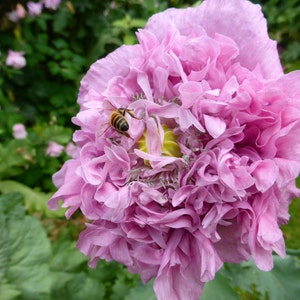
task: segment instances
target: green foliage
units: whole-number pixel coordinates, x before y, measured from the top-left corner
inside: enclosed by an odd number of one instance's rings
[[[90,269],[87,264],[87,259],[77,249],[74,241],[67,230],[60,233],[55,242],[51,244],[46,231],[37,218],[26,214],[23,203],[23,196],[19,193],[9,193],[0,196],[0,279],[0,290],[1,300],[11,300],[15,299],[30,300],[34,299],[39,300],[65,299],[63,300],[105,299],[110,300],[119,299],[128,294],[138,281],[138,277],[129,273],[124,267],[116,263],[100,262],[96,269]]]
[[[23,139],[13,139],[12,136],[11,129],[7,127],[7,130],[3,124],[2,136],[0,133],[0,137],[3,141],[0,145],[0,180],[11,179],[24,183],[30,187],[38,187],[46,192],[53,191],[54,189],[51,179],[52,174],[54,174],[68,157],[65,153],[58,157],[49,157],[46,153],[49,141],[53,141],[64,146],[65,146],[71,141],[72,135],[72,129],[59,126],[53,120],[52,123],[46,124],[40,123],[28,128],[28,136]],[[0,119],[0,125],[5,122],[5,118]],[[9,124],[14,124],[13,120],[9,120]],[[16,118],[15,122],[18,122]]]
[[[252,300],[291,300],[298,299],[300,292],[300,269],[299,258],[292,256],[288,256],[284,259],[282,259],[277,256],[273,256],[274,260],[274,267],[272,271],[268,272],[260,271],[256,266],[253,261],[245,262],[239,265],[231,264],[227,264],[220,270],[215,279],[206,285],[201,300],[225,300],[229,299]]]
[[[124,299],[125,300],[138,300],[143,299],[152,300],[156,300],[156,297],[153,290],[153,281],[152,281],[147,284],[143,284],[140,282],[136,287],[132,289]]]
[[[109,263],[102,261],[99,263],[96,269],[88,268],[86,259],[75,247],[75,242],[73,241],[67,236],[68,232],[66,231],[60,235],[56,242],[53,245],[53,256],[50,264],[53,280],[51,294],[53,299],[58,299],[71,300],[76,299],[80,300],[89,299],[93,299],[97,300],[102,299],[113,300],[122,299],[136,284],[138,280],[138,277],[129,273],[124,267],[114,262]]]
[[[232,285],[231,279],[227,277],[220,271],[216,274],[216,275],[215,279],[207,284],[206,285],[203,292],[201,299],[202,300],[228,300],[226,299],[235,300],[240,300],[240,298],[237,292]]]
[[[91,276],[89,271],[86,266],[87,263],[85,258],[75,247],[75,242],[70,241],[65,237],[64,239],[60,238],[53,245],[53,256],[50,264],[51,270],[52,284],[51,293],[52,299],[86,299],[104,299],[105,292],[105,288],[104,284]]]
[[[281,54],[282,61],[287,73],[293,70],[299,69],[300,65],[300,26],[299,22],[300,16],[300,5],[299,0],[279,1],[281,0],[258,0],[253,2],[259,3],[263,6],[263,11],[266,16],[268,23],[270,34],[272,38],[278,41],[278,47]]]
[[[291,217],[289,223],[281,227],[285,235],[286,243],[287,247],[291,249],[300,249],[300,229],[299,231],[300,225],[300,198],[296,199],[291,203],[290,210]]]
[[[45,154],[50,140],[65,147],[71,140],[75,127],[70,120],[79,110],[76,100],[81,79],[93,62],[124,44],[133,44],[137,41],[135,33],[138,28],[143,27],[150,16],[169,7],[197,6],[201,1],[168,0],[122,0],[112,1],[90,0],[63,0],[56,11],[44,9],[42,15],[35,17],[28,16],[16,23],[10,22],[5,15],[14,8],[17,2],[26,5],[27,1],[1,1],[0,6],[0,32],[1,36],[0,53],[0,228],[0,300],[69,300],[101,299],[114,300],[156,299],[151,282],[143,285],[138,276],[130,274],[124,267],[117,263],[100,261],[95,269],[89,268],[87,260],[76,248],[76,240],[86,221],[79,216],[65,222],[65,210],[49,211],[47,201],[55,190],[51,177],[69,157],[64,151],[57,158]],[[284,261],[274,256],[275,266],[272,272],[265,273],[258,270],[252,262],[236,265],[227,264],[205,288],[202,299],[218,300],[223,299],[259,300],[298,299],[300,279],[299,261],[300,237],[298,229],[300,225],[300,201],[294,201],[291,207],[291,222],[283,227],[288,247],[295,250],[288,250],[289,255]],[[282,60],[287,72],[300,68],[300,9],[299,0],[258,0],[253,2],[260,3],[267,18],[271,37],[277,40]],[[19,70],[6,66],[5,61],[9,49],[25,52],[27,66]],[[28,133],[25,139],[14,139],[11,127],[17,123],[23,123]]]
[[[23,184],[16,181],[5,180],[7,181],[0,181],[0,193],[5,194],[13,193],[15,191],[21,193],[24,199],[24,205],[27,211],[32,214],[38,212],[43,216],[56,218],[63,217],[65,213],[65,209],[61,208],[55,211],[49,210],[47,203],[52,194],[52,193],[47,194],[39,191],[38,190],[34,190]]]
[[[1,244],[0,253],[0,289],[1,299],[5,300],[10,299],[44,299],[49,294],[51,283],[49,275],[49,266],[48,262],[51,254],[50,242],[47,237],[45,232],[37,218],[30,216],[26,216],[22,203],[22,198],[19,194],[13,193],[0,196]]]

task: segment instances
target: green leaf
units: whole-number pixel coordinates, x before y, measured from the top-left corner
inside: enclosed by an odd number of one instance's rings
[[[52,287],[51,296],[53,300],[59,299],[68,300],[85,300],[83,299],[95,300],[104,299],[105,289],[104,285],[101,281],[88,277],[86,272],[74,273],[57,272],[53,272],[52,276],[54,279],[54,283]]]
[[[39,212],[48,217],[63,217],[65,213],[65,209],[61,208],[56,211],[53,211],[48,208],[48,201],[53,194],[48,194],[37,191],[30,188],[25,185],[15,181],[11,181],[7,180],[8,181],[0,181],[0,191],[4,194],[11,193],[17,191],[23,195],[26,209],[31,213],[35,212]]]
[[[1,300],[12,300],[17,299],[17,297],[21,295],[21,291],[17,290],[16,290],[14,285],[8,284],[7,285],[6,280],[5,280],[1,282],[0,283],[0,290]]]
[[[105,291],[105,286],[97,277],[91,276],[87,263],[87,259],[77,250],[75,242],[68,240],[66,236],[61,236],[55,243],[53,246],[53,253],[54,255],[51,262],[51,274],[53,281],[51,291],[51,299],[78,300],[85,300],[83,299],[95,300],[104,299]]]
[[[49,268],[48,264],[51,252],[50,243],[43,228],[42,228],[38,219],[34,217],[25,215],[21,205],[21,201],[18,195],[16,200],[12,202],[16,205],[12,206],[11,199],[17,194],[1,195],[0,200],[2,210],[0,212],[0,233],[1,231],[0,242],[1,246],[0,251],[0,274],[1,300],[13,299],[14,295],[20,294],[24,300],[47,299],[50,292],[51,280],[49,276]]]
[[[144,284],[141,282],[134,288],[130,290],[129,294],[123,299],[125,300],[137,300],[144,299],[151,300],[155,300],[157,299],[153,289],[153,281],[148,282],[150,283]]]
[[[130,34],[126,34],[125,36],[124,34],[123,42],[124,40],[124,44],[128,45],[132,45],[136,43],[136,37],[134,35]]]
[[[48,263],[50,255],[50,244],[43,229],[38,220],[27,215],[21,222],[11,221],[8,222],[9,234],[8,244],[10,244],[10,252],[11,252],[9,268],[8,268],[6,276],[10,282],[14,283],[17,288],[21,290],[24,298],[29,299],[40,299],[41,295],[49,294],[51,282],[49,275],[48,277],[49,269]]]
[[[8,178],[8,177],[20,174],[24,169],[24,165],[28,164],[28,160],[26,160],[26,157],[30,157],[34,154],[32,152],[33,150],[29,147],[27,139],[20,140],[14,139],[2,146],[0,143],[0,178]]]
[[[268,272],[263,272],[257,268],[253,261],[245,262],[240,265],[228,265],[225,273],[232,281],[232,286],[234,287],[250,293],[257,292],[261,295],[262,299],[283,300],[291,300],[298,299],[300,292],[300,270],[299,261],[296,257],[288,256],[284,259],[274,255],[274,267],[272,271]]]
[[[5,218],[4,220],[5,215],[10,215],[11,217],[14,216],[15,218],[19,218],[23,216],[25,213],[25,211],[22,205],[23,205],[23,196],[21,193],[15,192],[12,191],[11,193],[3,195],[0,196],[0,215],[1,217],[1,214],[3,219],[0,219],[0,220],[4,222]],[[0,193],[4,193],[1,189],[0,187]],[[0,181],[0,185],[1,187],[1,183]]]
[[[118,300],[125,297],[129,292],[130,290],[136,286],[137,282],[141,281],[140,280],[138,276],[139,275],[129,273],[127,269],[126,268],[122,268],[118,273],[113,286],[112,287],[112,291],[111,295],[110,300]]]
[[[61,144],[65,144],[71,140],[72,134],[72,129],[56,125],[49,126],[44,124],[43,125],[39,124],[34,127],[34,130],[39,138],[42,139],[47,142],[51,140]],[[62,98],[58,95],[56,96],[60,98],[60,102],[62,102]]]
[[[207,283],[206,282],[201,300],[228,300],[226,299],[234,300],[238,300],[240,299],[237,292],[232,288],[231,284],[231,280],[222,274],[222,272],[218,272],[213,280]]]
[[[282,299],[289,300],[298,299],[300,292],[300,268],[299,261],[296,257],[287,256],[284,260],[277,256],[274,256],[274,268],[271,272],[267,273],[262,272],[261,280],[262,279],[261,285],[258,285],[259,290],[263,290],[266,286],[269,290],[269,298],[273,300]]]
[[[132,20],[131,18],[131,27],[136,28],[144,28],[146,24],[146,21],[142,19],[137,18],[133,18]]]
[[[68,24],[70,20],[71,16],[70,12],[68,11],[66,7],[61,8],[63,9],[58,10],[53,19],[53,30],[58,33],[63,32]]]
[[[53,245],[53,255],[50,266],[52,271],[67,272],[78,272],[82,271],[82,266],[87,266],[87,260],[85,256],[76,248],[76,242],[67,239],[66,235],[62,235]]]
[[[1,230],[0,233],[0,246],[1,244],[0,253],[0,279],[1,287],[0,292],[2,289],[2,284],[4,284],[5,276],[8,267],[9,261],[10,249],[10,245],[5,242],[8,240],[8,231],[6,230]],[[9,197],[5,195],[6,196],[0,196],[0,229],[5,229],[6,225],[6,219],[5,214],[8,214],[11,209],[11,205],[5,205],[4,206],[5,202],[10,203],[9,200],[14,199],[13,197]],[[6,199],[8,198],[8,202]]]

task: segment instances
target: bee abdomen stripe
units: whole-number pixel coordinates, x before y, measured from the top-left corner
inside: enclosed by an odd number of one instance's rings
[[[125,118],[121,115],[117,114],[113,114],[111,118],[111,123],[113,127],[120,131],[127,131],[129,128],[129,126]]]

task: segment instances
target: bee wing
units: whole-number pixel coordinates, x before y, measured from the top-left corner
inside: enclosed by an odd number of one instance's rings
[[[99,113],[99,116],[96,125],[96,136],[99,137],[103,135],[110,127],[109,116],[109,114],[103,110]]]
[[[105,134],[110,127],[110,124],[108,123],[106,123],[102,126],[101,126],[97,132],[97,137],[100,137]]]
[[[116,110],[116,108],[113,104],[112,106],[112,103],[107,99],[103,101],[103,110],[106,110],[111,111]]]

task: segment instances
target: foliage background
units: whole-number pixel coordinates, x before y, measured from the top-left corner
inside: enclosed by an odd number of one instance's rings
[[[92,63],[123,44],[136,43],[135,32],[139,27],[143,27],[150,16],[169,7],[184,7],[198,4],[193,1],[120,0],[114,1],[88,0],[63,1],[56,11],[46,10],[36,18],[28,16],[16,23],[9,22],[5,14],[14,9],[17,1],[1,1],[0,6],[0,274],[0,300],[26,299],[49,300],[56,299],[71,300],[100,299],[114,300],[155,299],[151,283],[145,286],[141,284],[138,276],[130,274],[123,266],[113,262],[99,262],[97,269],[88,269],[86,258],[76,250],[76,240],[86,221],[79,214],[66,222],[63,209],[53,212],[48,210],[47,201],[55,189],[50,178],[68,158],[65,152],[60,157],[48,157],[45,153],[49,140],[65,146],[70,142],[75,128],[70,119],[78,112],[76,100],[81,78]],[[252,262],[239,265],[226,265],[218,274],[216,279],[206,286],[203,298],[212,300],[227,299],[296,299],[300,293],[300,283],[299,250],[289,250],[287,259],[281,260],[275,257],[275,269],[268,273],[259,272]],[[271,37],[277,40],[282,62],[287,72],[300,68],[300,0],[262,0],[253,2],[260,3],[267,18]],[[296,199],[291,206],[291,222],[283,227],[288,249],[300,249],[300,204]],[[5,60],[9,49],[26,52],[27,67],[18,70],[5,66]],[[25,140],[15,140],[12,135],[12,126],[17,123],[24,123],[29,134]],[[17,2],[26,5],[27,0]]]

